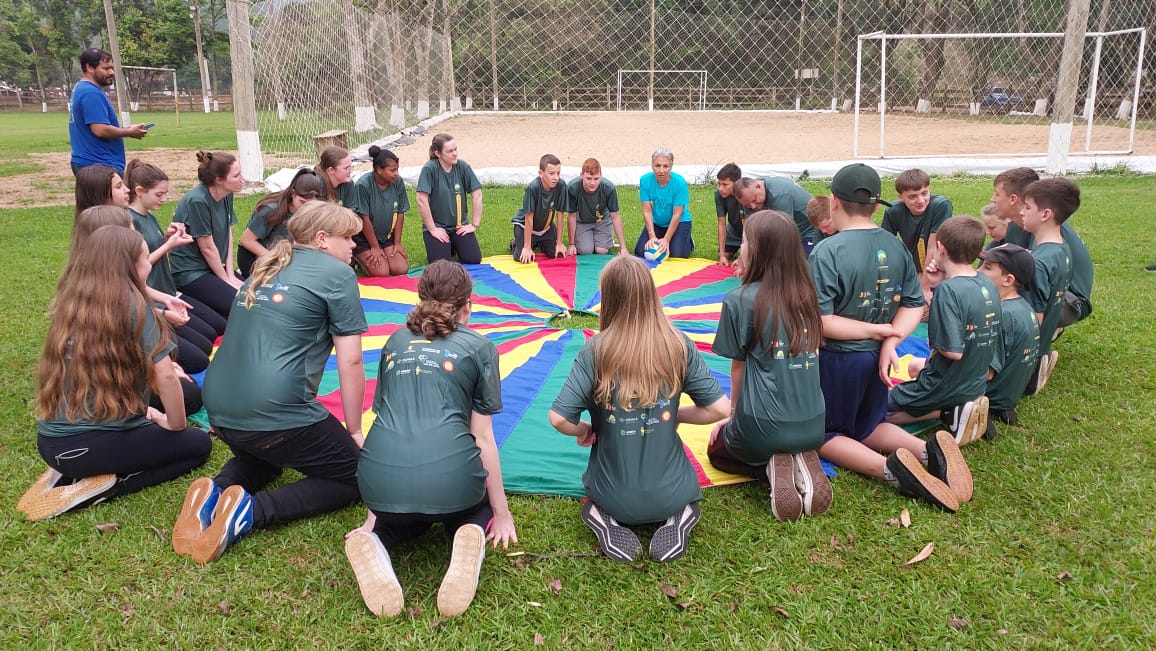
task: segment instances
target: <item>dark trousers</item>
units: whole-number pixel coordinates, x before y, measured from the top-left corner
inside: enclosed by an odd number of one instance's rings
[[[427,253],[428,262],[444,259],[449,260],[456,254],[460,263],[465,264],[479,264],[482,256],[475,232],[459,236],[454,228],[445,228],[446,232],[451,240],[447,243],[440,242],[427,231],[423,231],[423,237]]]
[[[66,477],[81,478],[104,474],[116,474],[119,480],[109,497],[127,494],[174,479],[204,464],[211,451],[211,440],[208,434],[195,427],[173,432],[150,422],[133,430],[111,431],[91,431],[63,437],[38,436],[38,450],[46,463]]]
[[[693,254],[694,244],[691,233],[691,222],[680,222],[675,226],[676,230],[670,242],[669,249],[669,256],[675,258],[688,258]],[[643,257],[649,238],[647,230],[643,228],[634,248],[634,256]],[[668,231],[668,227],[663,227],[656,224],[653,229],[657,238],[664,238]]]
[[[180,288],[182,294],[187,295],[205,305],[218,315],[226,319],[236,299],[237,291],[230,284],[210,273],[205,274]]]
[[[347,431],[335,417],[328,415],[324,420],[311,425],[283,430],[260,432],[236,430],[215,426],[217,436],[230,447],[234,455],[222,468],[214,481],[222,488],[240,484],[253,498],[254,527],[259,529],[336,510],[355,502],[360,496],[356,476],[360,450]],[[280,476],[284,468],[292,468],[306,476],[301,480],[267,491],[262,489]]]
[[[216,337],[224,333],[227,321],[225,317],[202,302],[188,295],[182,295],[178,297],[193,307],[189,310],[190,320],[189,324],[194,327],[211,342],[215,341]]]
[[[186,325],[173,329],[176,340],[177,348],[177,361],[187,373],[194,374],[205,370],[209,362],[209,354],[212,349],[212,343],[195,330],[190,328]]]
[[[475,524],[486,530],[493,517],[493,512],[486,495],[478,504],[457,512],[445,514],[396,513],[373,511],[376,517],[374,532],[387,550],[400,543],[417,537],[427,531],[434,523],[443,523],[446,533],[452,536],[462,525]]]
[[[552,225],[543,233],[539,235],[527,230],[522,226],[514,224],[514,238],[511,247],[511,253],[516,258],[521,254],[521,250],[525,247],[525,236],[529,232],[531,250],[539,250],[548,257],[553,258],[556,254],[557,234],[556,225]]]
[[[194,381],[190,380],[180,379],[183,401],[185,406],[186,414],[193,414],[200,410],[203,405],[201,387]],[[149,405],[163,412],[164,410],[163,404],[158,396],[154,393],[150,398]]]
[[[709,443],[707,451],[709,461],[714,468],[733,474],[743,476],[748,476],[761,481],[767,481],[766,464],[756,465],[751,465],[737,458],[725,444],[723,434],[721,430],[713,442]]]

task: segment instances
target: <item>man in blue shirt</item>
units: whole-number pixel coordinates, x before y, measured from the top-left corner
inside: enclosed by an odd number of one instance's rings
[[[90,48],[82,52],[79,59],[83,75],[74,88],[70,102],[69,133],[71,148],[71,166],[74,174],[81,168],[98,164],[112,167],[122,174],[126,163],[123,137],[142,138],[149,133],[143,124],[134,124],[127,127],[120,127],[116,111],[103,89],[113,84],[114,72],[111,54],[99,49]]]

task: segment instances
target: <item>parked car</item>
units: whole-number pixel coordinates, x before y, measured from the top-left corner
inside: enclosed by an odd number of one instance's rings
[[[985,86],[977,97],[981,110],[985,112],[1005,114],[1013,110],[1024,110],[1026,106],[1024,99],[1021,95],[1005,87],[999,86]]]

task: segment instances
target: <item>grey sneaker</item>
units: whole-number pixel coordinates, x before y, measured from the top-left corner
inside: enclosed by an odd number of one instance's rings
[[[698,502],[691,502],[678,513],[667,519],[664,524],[655,531],[650,543],[650,555],[652,559],[661,562],[673,561],[686,553],[689,542],[689,534],[702,516]]]
[[[642,544],[635,533],[628,528],[621,525],[612,517],[601,510],[589,499],[583,504],[580,514],[582,521],[593,531],[604,554],[614,560],[628,563],[641,559],[643,552]]]

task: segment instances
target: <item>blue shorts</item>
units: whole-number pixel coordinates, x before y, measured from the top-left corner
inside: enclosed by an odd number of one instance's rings
[[[881,381],[878,375],[879,351],[832,352],[822,348],[819,358],[820,382],[826,405],[826,422],[824,442],[841,435],[860,441],[865,440],[886,417],[888,405],[888,386]]]

